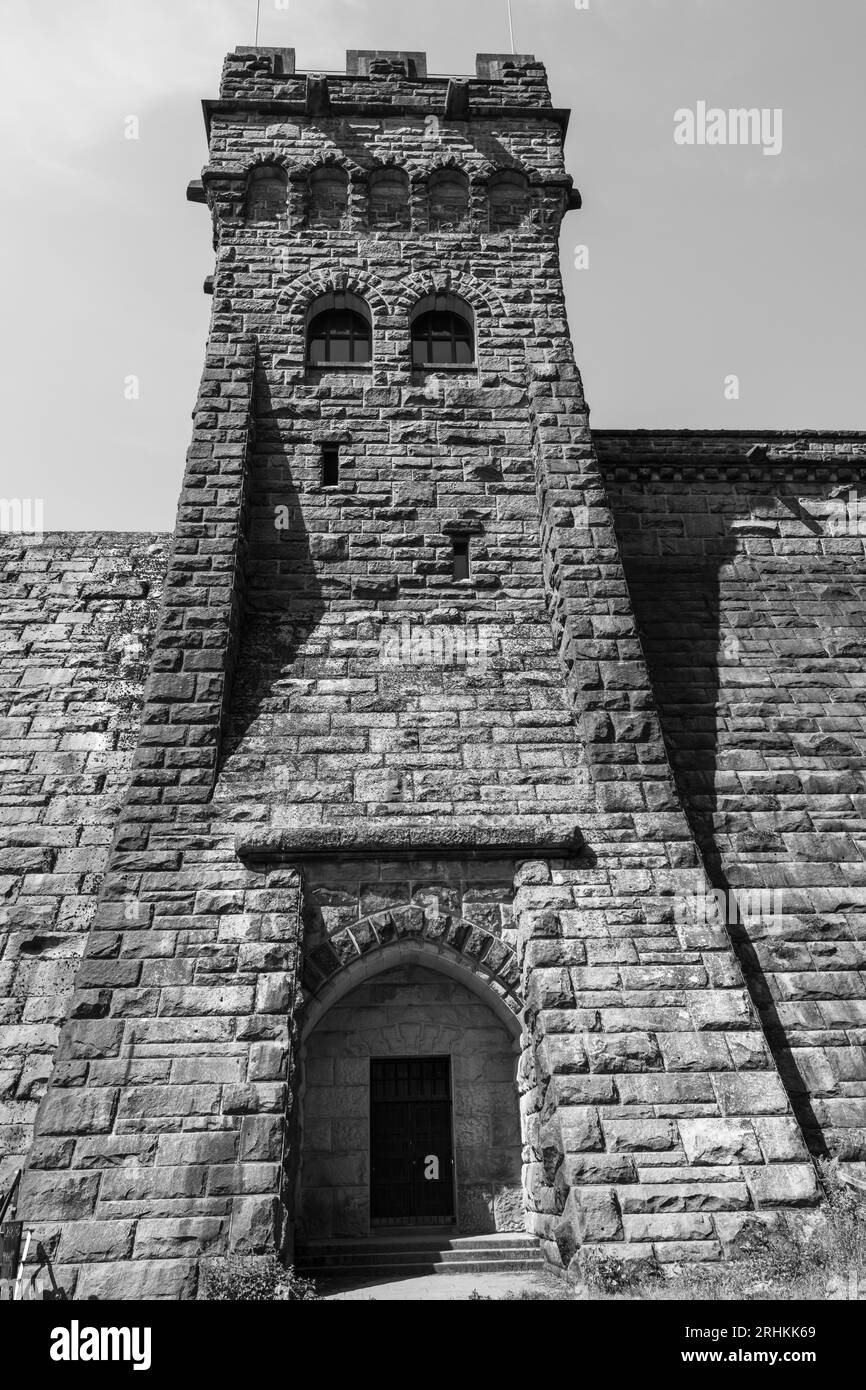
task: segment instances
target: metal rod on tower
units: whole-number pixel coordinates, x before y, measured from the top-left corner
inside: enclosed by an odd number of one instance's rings
[[[511,46],[511,50],[512,54],[516,54],[513,17],[511,0],[508,0],[508,8],[509,26]]]
[[[259,39],[260,18],[261,0],[257,0],[256,28],[255,37],[255,45],[257,48]]]

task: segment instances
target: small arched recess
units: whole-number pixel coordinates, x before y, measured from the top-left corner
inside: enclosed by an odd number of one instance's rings
[[[253,168],[248,176],[245,203],[245,214],[248,222],[271,222],[286,214],[288,198],[288,179],[285,169],[278,165],[264,164]]]

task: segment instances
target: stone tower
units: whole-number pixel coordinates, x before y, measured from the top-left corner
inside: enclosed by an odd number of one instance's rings
[[[193,1297],[202,1259],[365,1235],[378,1226],[441,1224],[468,1232],[527,1231],[566,1268],[584,1244],[669,1260],[721,1257],[753,1214],[818,1199],[814,1172],[675,791],[596,456],[566,317],[557,246],[563,216],[580,203],[562,159],[568,114],[552,105],[544,68],[530,56],[483,55],[466,81],[428,77],[424,53],[349,53],[346,76],[299,75],[292,50],[256,48],[227,57],[219,99],[205,103],[210,162],[189,196],[211,209],[216,250],[211,331],[130,784],[24,1180],[20,1213],[54,1244],[59,1275],[82,1296]]]

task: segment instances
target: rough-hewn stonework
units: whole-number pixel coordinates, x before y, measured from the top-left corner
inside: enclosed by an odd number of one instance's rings
[[[142,691],[162,586],[169,537],[118,535],[46,535],[40,543],[7,535],[0,543],[2,602],[0,609],[0,1031],[0,1190],[4,1189],[30,1149],[34,1116],[51,1072],[54,1052],[93,915],[115,824],[127,782],[138,726]]]
[[[862,568],[866,529],[861,500],[866,438],[854,435],[672,435],[635,433],[597,437],[632,595],[677,781],[713,881],[724,893],[775,893],[775,912],[734,914],[732,931],[754,1000],[810,1146],[816,1154],[832,1153],[866,1171],[866,951],[864,882],[866,729]]]
[[[497,1123],[483,1143],[479,1204],[494,1222],[514,1219],[514,1136],[520,1123],[523,1221],[553,1263],[567,1267],[585,1244],[674,1263],[728,1254],[745,1222],[820,1199],[803,1129],[859,1157],[863,983],[859,951],[856,741],[856,634],[822,651],[790,651],[778,633],[803,620],[795,591],[785,600],[785,566],[826,603],[856,547],[827,556],[794,507],[796,548],[777,553],[764,498],[754,515],[724,470],[705,492],[667,492],[618,478],[639,445],[605,435],[598,457],[568,333],[557,247],[562,217],[579,203],[562,161],[564,122],[535,60],[486,54],[466,81],[426,78],[422,54],[351,54],[346,78],[298,75],[290,49],[230,54],[219,100],[206,103],[211,161],[189,196],[211,208],[216,250],[212,328],[152,653],[131,769],[101,884],[57,866],[20,867],[24,898],[41,895],[44,873],[60,875],[50,896],[93,894],[93,917],[28,1159],[20,1207],[79,1296],[194,1297],[200,1262],[230,1249],[292,1253],[306,1188],[321,1193],[334,1132],[307,1125],[301,1096],[316,1102],[315,1060],[392,1051],[365,1016],[384,987],[396,1018],[418,1012],[413,1046],[443,1048],[458,1078],[472,1070],[472,1034],[462,1011],[489,1013],[503,1039],[519,1034],[516,1087],[495,1078]],[[712,643],[713,610],[695,608],[724,557],[725,613],[743,613],[743,642],[759,641],[767,679],[745,668],[746,702],[689,667],[686,648]],[[412,363],[412,313],[439,295],[474,321],[475,363],[429,370]],[[344,293],[370,317],[371,363],[306,366],[309,317]],[[724,883],[796,890],[790,920],[766,930],[727,921],[710,894]],[[716,435],[748,476],[778,477],[783,461],[743,462],[743,444]],[[650,434],[644,453],[669,452],[681,470],[697,446]],[[352,1212],[363,1223],[363,1171],[350,1147]],[[471,578],[454,579],[453,537],[470,543]],[[341,448],[339,484],[323,487],[323,447]],[[760,639],[744,617],[759,585],[767,595]],[[46,824],[75,819],[43,787]],[[491,1150],[508,1159],[498,1215]],[[106,604],[136,603],[119,571]],[[863,441],[827,445],[853,469]],[[768,687],[776,692],[769,746],[761,749]],[[680,588],[667,587],[671,553],[682,562]],[[27,1106],[27,1083],[15,1072],[14,1104]],[[670,639],[673,605],[692,619]],[[789,681],[786,661],[818,662]],[[78,709],[51,710],[64,729]]]

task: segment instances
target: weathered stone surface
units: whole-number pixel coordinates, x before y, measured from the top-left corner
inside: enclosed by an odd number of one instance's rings
[[[65,1226],[57,1258],[65,1264],[127,1260],[132,1252],[134,1228],[133,1221],[77,1221]]]
[[[127,1261],[120,1264],[117,1260],[108,1263],[84,1265],[78,1278],[75,1297],[80,1300],[95,1299],[103,1302],[118,1299],[132,1301],[174,1301],[194,1299],[196,1291],[198,1273],[196,1263],[192,1261],[163,1260],[153,1261]]]
[[[118,1092],[112,1089],[98,1090],[60,1090],[55,1088],[46,1097],[40,1106],[37,1118],[37,1128],[40,1135],[85,1135],[110,1132],[117,1103]]]
[[[815,533],[778,500],[778,478],[793,471],[829,521],[829,475],[854,473],[866,454],[861,437],[777,436],[781,473],[741,435],[644,435],[595,443],[569,339],[556,243],[571,188],[544,68],[490,58],[464,86],[422,79],[416,55],[366,55],[364,67],[310,88],[285,55],[228,57],[201,187],[216,232],[215,307],[174,538],[26,543],[5,536],[0,554],[13,599],[3,628],[0,739],[9,772],[0,867],[0,1186],[38,1131],[21,1212],[57,1234],[79,1296],[193,1297],[198,1259],[292,1246],[295,1194],[304,1238],[370,1233],[370,1057],[450,1058],[459,1219],[477,1230],[533,1230],[551,1258],[570,1266],[584,1243],[641,1260],[712,1258],[732,1244],[731,1218],[812,1203],[816,1192],[801,1133],[817,1148],[824,1133],[853,1161],[866,1153],[862,915],[861,641],[849,543]],[[310,316],[345,296],[372,325],[372,362],[307,363]],[[413,315],[444,301],[471,324],[475,361],[432,372],[413,363]],[[491,128],[480,144],[452,118],[468,105]],[[427,121],[433,103],[452,117],[447,134]],[[468,544],[470,576],[454,573]]]
[[[757,1161],[760,1150],[752,1125],[747,1122],[706,1118],[693,1120],[681,1119],[678,1126],[683,1146],[689,1163],[697,1165],[705,1164],[709,1165],[749,1163]]]
[[[613,1152],[665,1152],[675,1148],[677,1140],[676,1128],[670,1121],[637,1119],[617,1120],[605,1118],[604,1133],[609,1149]]]
[[[555,1224],[555,1237],[563,1265],[567,1268],[579,1249],[586,1244],[620,1240],[623,1235],[623,1224],[615,1191],[611,1188],[586,1189],[572,1188],[562,1214]]]
[[[194,1258],[210,1252],[221,1244],[224,1233],[224,1223],[217,1218],[184,1218],[173,1220],[162,1219],[153,1221],[145,1220],[138,1222],[135,1234],[135,1257],[140,1260]]]
[[[816,1175],[811,1163],[797,1164],[775,1164],[751,1168],[744,1168],[743,1172],[757,1207],[807,1206],[812,1205],[819,1199]]]
[[[31,1170],[24,1175],[19,1195],[19,1211],[25,1212],[29,1221],[67,1220],[75,1222],[88,1220],[94,1213],[100,1180],[98,1175],[64,1175],[61,1182],[56,1173]]]
[[[719,433],[699,441],[683,433],[645,437],[613,433],[595,435],[621,544],[677,783],[706,856],[742,906],[734,911],[743,969],[789,1091],[789,1101],[814,1153],[829,1149],[854,1160],[863,1152],[864,1135],[846,1136],[853,1100],[863,1098],[866,1075],[847,1075],[850,1037],[862,993],[863,712],[856,661],[863,644],[860,596],[855,576],[862,563],[865,539],[852,519],[849,499],[862,489],[863,435],[784,434],[749,440]],[[821,1110],[814,1103],[846,1073],[849,1104]],[[798,504],[793,511],[778,500],[779,467],[790,469]],[[748,531],[752,521],[773,527],[772,556]],[[724,471],[711,478],[706,465],[726,457]],[[756,443],[762,445],[760,458],[745,459]],[[714,815],[705,792],[715,788]],[[662,546],[649,541],[664,532]]]

